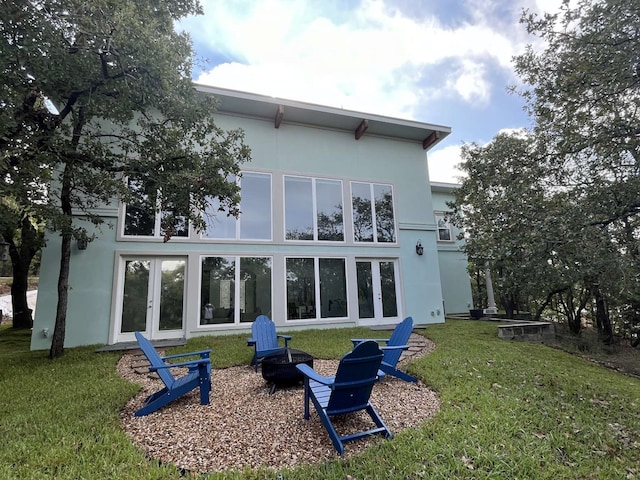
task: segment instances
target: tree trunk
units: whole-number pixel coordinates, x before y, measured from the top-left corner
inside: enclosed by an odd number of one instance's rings
[[[598,284],[593,285],[593,291],[596,304],[596,321],[599,335],[604,344],[610,345],[613,341],[613,332],[605,300]]]
[[[68,294],[72,232],[72,224],[73,220],[72,216],[71,197],[71,180],[73,168],[71,164],[67,164],[62,177],[61,196],[61,208],[66,217],[67,222],[62,229],[60,268],[58,282],[58,300],[56,312],[56,317],[49,357],[52,359],[62,356],[64,352],[64,344],[66,329],[66,318],[68,299]]]
[[[49,356],[52,359],[62,356],[64,352],[64,344],[66,328],[66,315],[68,299],[68,283],[70,266],[71,234],[62,234],[61,254],[60,269],[58,281],[58,299],[55,324]]]
[[[12,265],[12,283],[11,290],[12,300],[13,320],[12,327],[18,329],[23,329],[32,328],[33,324],[32,312],[29,308],[27,299],[29,270],[33,258],[42,245],[43,234],[36,229],[32,224],[28,216],[24,215],[21,221],[20,236],[20,244],[18,248],[11,239],[9,249]],[[5,237],[13,238],[13,235],[5,235]]]
[[[29,267],[31,258],[26,259],[18,253],[12,253],[17,250],[12,244],[10,248],[11,255],[13,276],[12,275],[11,295],[12,309],[13,313],[12,326],[15,329],[25,329],[32,328],[33,324],[32,313],[29,308],[27,299]]]

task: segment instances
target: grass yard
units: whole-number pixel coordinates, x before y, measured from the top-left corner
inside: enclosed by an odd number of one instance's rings
[[[640,479],[640,381],[543,345],[511,342],[497,339],[497,324],[459,320],[427,328],[423,333],[438,345],[433,353],[410,364],[409,369],[439,393],[443,407],[434,419],[398,434],[391,441],[381,441],[361,455],[316,466],[276,472],[263,470],[197,476],[147,458],[130,443],[119,425],[119,409],[139,388],[116,375],[117,353],[96,354],[93,347],[67,349],[62,360],[48,361],[46,351],[28,352],[30,332],[0,329],[0,435],[4,443],[0,453],[0,479],[128,479],[221,478],[348,479],[465,479]],[[295,332],[296,347],[322,358],[339,358],[351,348],[350,337],[368,335],[363,328]],[[252,353],[246,346],[246,335],[194,338],[182,351],[213,348],[212,362],[215,368],[248,363]]]

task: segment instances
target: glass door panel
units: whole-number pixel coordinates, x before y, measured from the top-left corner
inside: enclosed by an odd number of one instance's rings
[[[185,260],[163,260],[161,263],[160,306],[159,310],[158,331],[178,330],[182,330],[183,321],[184,297],[184,284]]]
[[[148,297],[148,289],[150,274],[150,262],[142,260],[127,260],[125,263],[124,282],[122,304],[122,312],[121,333],[132,333],[136,331],[146,331],[147,307],[150,301]]]
[[[149,339],[172,338],[182,337],[184,333],[184,298],[186,261],[182,259],[170,258],[132,258],[124,259],[121,275],[121,289],[119,293],[120,298],[116,341],[135,341],[133,332],[142,331]]]
[[[356,264],[359,314],[360,324],[380,324],[395,323],[399,318],[398,300],[399,296],[397,277],[397,263],[392,260],[358,260]]]

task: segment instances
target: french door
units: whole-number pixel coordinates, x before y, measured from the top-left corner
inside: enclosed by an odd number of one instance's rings
[[[400,319],[399,303],[400,293],[398,278],[398,270],[397,261],[384,259],[357,259],[356,264],[358,295],[359,325],[391,324],[398,323]]]
[[[116,313],[117,333],[116,342],[135,341],[134,332],[141,331],[150,339],[180,338],[184,336],[185,286],[186,258],[178,257],[125,257],[121,258],[118,288],[118,308]]]

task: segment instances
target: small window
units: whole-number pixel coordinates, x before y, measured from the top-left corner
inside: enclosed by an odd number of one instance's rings
[[[436,213],[435,216],[438,232],[438,241],[449,242],[453,242],[452,227],[451,223],[446,220],[446,213]]]

